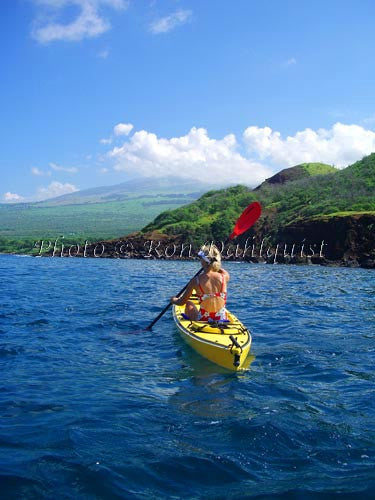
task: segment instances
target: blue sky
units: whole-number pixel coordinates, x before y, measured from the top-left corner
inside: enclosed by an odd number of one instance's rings
[[[374,1],[328,1],[236,0],[232,2],[215,0],[2,0],[0,8],[1,65],[0,98],[2,143],[0,157],[0,200],[9,202],[41,199],[78,189],[119,183],[136,176],[163,176],[196,177],[204,181],[243,182],[253,186],[280,169],[305,161],[325,161],[341,168],[375,150],[375,98],[374,31],[375,5]]]

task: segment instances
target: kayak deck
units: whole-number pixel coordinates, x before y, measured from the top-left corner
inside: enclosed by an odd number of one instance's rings
[[[186,342],[201,355],[220,366],[236,371],[242,369],[247,356],[250,350],[251,342],[251,333],[238,319],[235,315],[227,311],[229,322],[210,323],[205,321],[193,321],[184,317],[185,306],[173,305],[173,317],[181,335]],[[190,299],[199,309],[199,303],[197,295],[194,293]]]

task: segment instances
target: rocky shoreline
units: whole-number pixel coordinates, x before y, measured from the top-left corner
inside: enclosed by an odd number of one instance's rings
[[[314,265],[375,269],[375,216],[370,214],[357,214],[357,215],[330,217],[296,222],[271,235],[267,232],[268,228],[264,224],[251,230],[235,244],[226,244],[222,242],[215,242],[221,250],[224,261],[240,261],[252,263]],[[179,260],[195,260],[198,248],[187,242],[180,236],[169,236],[155,231],[150,233],[136,233],[114,240],[105,240],[93,243],[88,242],[84,245],[73,245],[65,247],[62,241],[56,241],[53,247],[44,253],[40,250],[40,255],[52,257],[105,258]]]
[[[375,269],[375,215],[368,213],[361,213],[359,214],[322,217],[299,221],[284,228],[278,232],[275,239],[282,239],[287,245],[294,241],[304,241],[306,246],[312,246],[313,242],[322,241],[325,261],[331,262],[348,267],[359,267]],[[312,258],[316,263],[320,263],[318,258],[318,260]]]

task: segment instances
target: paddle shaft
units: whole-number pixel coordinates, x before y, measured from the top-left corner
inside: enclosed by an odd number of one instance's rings
[[[170,303],[167,304],[167,305],[151,323],[147,326],[145,330],[150,330],[155,323],[162,317],[172,304]],[[177,295],[177,297],[181,296],[186,289],[189,283],[187,283],[180,291]],[[193,279],[203,272],[203,268],[201,268],[194,276],[192,279]]]

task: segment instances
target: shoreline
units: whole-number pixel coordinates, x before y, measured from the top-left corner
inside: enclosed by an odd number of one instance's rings
[[[232,261],[252,263],[310,265],[375,269],[375,252],[370,248],[353,247],[349,248],[344,248],[327,239],[315,239],[298,238],[288,241],[280,239],[281,243],[277,243],[267,236],[251,235],[245,239],[240,237],[239,242],[235,244],[227,241],[205,241],[206,245],[215,244],[221,252],[223,262]],[[37,256],[41,256],[65,258],[100,258],[160,260],[197,260],[196,256],[201,245],[188,241],[183,240],[180,236],[170,236],[156,232],[143,234],[137,233],[119,239],[98,241],[93,243],[86,240],[85,244],[65,245],[63,239],[58,238],[53,242],[48,242],[47,248],[43,240],[35,244],[35,252],[39,251]]]
[[[301,257],[286,259],[273,256],[269,258],[223,258],[221,262],[226,263],[231,262],[235,263],[267,265],[284,265],[333,267],[356,269],[375,269],[375,264],[364,262],[362,264],[355,260],[351,260],[347,261],[343,260],[332,261],[323,257],[311,256]],[[168,258],[164,257],[144,256],[110,256],[76,255],[72,256],[66,255],[53,255],[47,254],[37,255],[13,253],[4,253],[0,252],[0,255],[37,258],[49,258],[68,259],[72,258],[85,259],[108,259],[131,260],[147,260],[169,262],[167,261],[198,262],[199,259],[192,257],[186,257],[180,258],[172,257]]]

